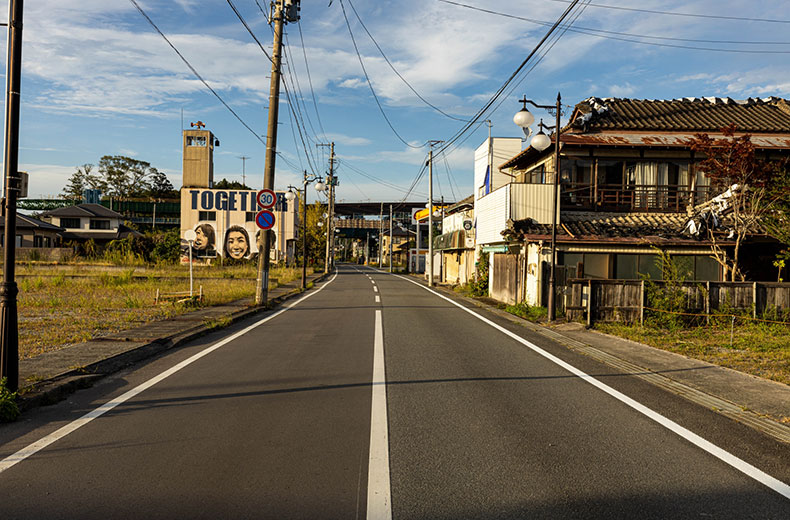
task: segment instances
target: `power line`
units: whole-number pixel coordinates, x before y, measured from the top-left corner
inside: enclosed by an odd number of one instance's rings
[[[639,44],[663,47],[716,52],[744,53],[751,54],[790,54],[790,51],[774,50],[763,50],[735,49],[703,47],[645,41],[634,38],[697,43],[709,43],[735,45],[790,45],[790,42],[750,41],[726,40],[712,40],[642,35],[597,29],[566,26],[567,30],[600,38]],[[449,0],[438,0],[441,2],[485,13],[524,21],[538,25],[551,26],[550,22],[543,21],[500,12],[482,8]]]
[[[323,141],[329,141],[326,138],[326,133],[322,125],[321,119],[319,113],[315,94],[312,81],[309,67],[306,52],[301,26],[300,22],[296,25],[298,26],[302,50],[311,93],[312,97],[313,104],[318,122],[319,128],[320,128],[324,138]]]
[[[343,0],[340,0],[341,9],[356,53],[370,90],[381,113],[391,130],[402,143],[409,147],[418,149],[423,147],[426,145],[416,146],[409,143],[397,132],[387,116],[374,90],[360,53],[347,16]]]
[[[414,89],[412,85],[406,80],[394,66],[383,51],[375,39],[365,25],[355,8],[351,0],[348,0],[350,6],[360,24],[376,47],[386,62],[393,71],[416,96],[427,105],[448,118],[458,121],[466,122],[467,120],[450,115],[428,101]]]
[[[592,4],[591,2],[590,7],[627,11],[664,15],[683,17],[703,18],[741,21],[756,22],[773,23],[790,24],[790,20],[740,17],[732,16],[705,14],[687,13],[633,8],[600,4]],[[561,3],[571,3],[571,0],[549,0]]]
[[[549,30],[517,68],[491,98],[476,114],[472,120],[465,125],[449,139],[439,151],[440,153],[446,150],[475,124],[500,97],[510,84],[519,74],[527,64],[549,38],[561,23],[576,6],[580,0],[573,0],[573,2],[563,13]]]
[[[262,144],[266,145],[266,142],[261,138],[266,136],[261,136],[250,127],[222,98],[206,81],[164,34],[144,11],[135,0],[129,0],[140,13],[168,44],[187,66],[190,70],[219,101],[232,113],[234,117],[258,139]]]
[[[409,193],[409,191],[402,187],[388,182],[378,178],[353,165],[345,160],[338,160],[338,163],[348,168],[351,172],[366,178],[381,185],[395,190],[404,193]]]

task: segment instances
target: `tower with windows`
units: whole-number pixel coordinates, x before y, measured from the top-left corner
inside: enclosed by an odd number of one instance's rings
[[[219,146],[219,142],[209,130],[204,129],[205,125],[202,121],[190,123],[191,128],[183,131],[183,170],[182,186],[194,188],[212,188],[214,180],[213,175],[213,150],[215,146]]]

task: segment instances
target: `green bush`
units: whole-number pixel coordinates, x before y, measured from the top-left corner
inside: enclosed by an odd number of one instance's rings
[[[489,258],[487,253],[482,253],[477,264],[475,280],[470,284],[471,288],[471,292],[473,296],[488,296],[489,278]]]
[[[19,417],[20,413],[16,400],[17,394],[16,392],[11,392],[7,387],[7,382],[5,377],[0,380],[0,422],[11,422],[15,420]]]

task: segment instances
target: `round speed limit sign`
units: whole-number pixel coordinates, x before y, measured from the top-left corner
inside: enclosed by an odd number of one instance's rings
[[[257,201],[259,207],[266,209],[270,208],[274,206],[277,200],[275,192],[269,189],[263,189],[258,192],[256,197]]]

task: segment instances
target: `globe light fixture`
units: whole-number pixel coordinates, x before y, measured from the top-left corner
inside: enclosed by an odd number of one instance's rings
[[[555,291],[555,270],[557,257],[556,232],[559,209],[558,205],[559,193],[560,151],[560,138],[561,128],[560,124],[561,108],[561,94],[558,93],[555,105],[539,105],[525,96],[521,99],[522,109],[515,114],[513,120],[516,125],[522,128],[526,136],[524,140],[530,136],[529,126],[534,122],[534,117],[526,108],[527,102],[539,109],[555,111],[556,123],[553,127],[544,125],[542,119],[539,124],[539,133],[534,136],[530,143],[531,148],[539,152],[545,151],[551,144],[551,139],[544,133],[544,129],[554,129],[554,162],[551,233],[551,242],[548,302],[548,314],[547,318],[549,322],[554,321],[556,312]]]
[[[295,196],[296,196],[294,191],[292,187],[289,187],[288,191],[285,194],[285,196],[286,200],[290,201],[294,200]]]
[[[541,152],[548,148],[551,144],[551,139],[543,131],[544,126],[541,118],[539,126],[541,131],[533,137],[530,143],[531,147]]]

